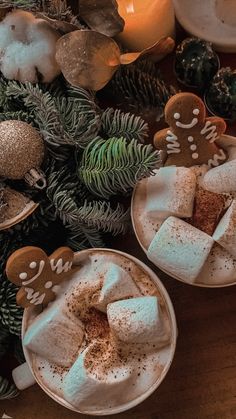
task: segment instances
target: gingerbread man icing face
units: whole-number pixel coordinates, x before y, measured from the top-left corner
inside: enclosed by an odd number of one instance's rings
[[[35,247],[27,246],[15,251],[9,258],[6,267],[6,273],[9,280],[15,284],[21,287],[17,293],[16,300],[18,304],[25,308],[34,305],[46,305],[56,297],[56,287],[67,278],[67,274],[71,270],[74,253],[70,248],[62,247],[56,250],[49,258],[42,249]]]
[[[157,132],[154,138],[154,144],[157,149],[162,150],[166,152],[167,158],[165,165],[170,165],[190,167],[194,165],[199,165],[206,164],[210,166],[216,166],[222,163],[226,160],[226,153],[216,145],[215,141],[226,130],[226,125],[223,119],[217,117],[207,118],[204,104],[198,96],[190,93],[179,93],[172,97],[168,102],[165,108],[165,119],[169,126],[169,128]]]

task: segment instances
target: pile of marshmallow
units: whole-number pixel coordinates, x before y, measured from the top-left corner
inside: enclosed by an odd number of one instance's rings
[[[169,166],[159,169],[154,176],[148,179],[147,186],[146,212],[155,220],[160,227],[154,237],[148,249],[148,258],[155,264],[172,275],[188,283],[194,283],[198,277],[215,243],[219,244],[230,258],[236,258],[236,200],[234,196],[236,189],[236,159],[211,169],[200,167],[201,176],[197,176],[197,168],[190,168]],[[212,236],[209,235],[185,221],[193,215],[194,200],[197,183],[205,190],[224,195],[230,198],[227,210],[219,222]]]
[[[62,384],[62,397],[78,409],[88,409],[92,406],[99,406],[104,408],[108,405],[115,405],[119,393],[119,400],[127,397],[126,392],[121,393],[124,386],[129,386],[137,381],[137,373],[129,363],[125,364],[120,362],[116,346],[124,348],[127,344],[131,349],[141,343],[141,347],[144,352],[143,344],[155,343],[159,347],[165,346],[169,340],[169,330],[164,321],[157,296],[143,296],[135,282],[127,271],[113,262],[100,263],[99,269],[93,270],[93,260],[91,266],[86,266],[78,271],[76,276],[70,280],[69,287],[66,291],[66,295],[75,300],[79,301],[82,297],[83,293],[91,287],[91,282],[94,288],[90,304],[107,315],[113,352],[112,357],[115,361],[111,367],[108,375],[102,375],[99,371],[99,359],[95,362],[95,355],[98,345],[102,345],[101,337],[87,344],[85,328],[79,317],[68,309],[68,303],[63,295],[55,300],[41,313],[35,318],[27,330],[23,340],[23,345],[49,362],[67,368]],[[101,289],[94,290],[102,275],[104,279]],[[101,350],[106,351],[109,345],[106,341]],[[92,370],[88,368],[92,360],[93,366]],[[78,283],[82,284],[80,289],[76,287]]]

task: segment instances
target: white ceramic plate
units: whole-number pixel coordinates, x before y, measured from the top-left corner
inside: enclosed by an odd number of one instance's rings
[[[223,52],[236,52],[236,0],[173,0],[176,17],[185,30],[189,33],[202,39],[212,42],[216,50]]]
[[[230,286],[236,284],[236,260],[233,259],[230,254],[217,244],[215,244],[212,249],[208,258],[193,286],[215,288]],[[131,213],[133,228],[137,239],[144,252],[147,254],[148,249],[151,242],[159,228],[161,223],[158,224],[145,210],[146,190],[146,185],[147,179],[144,179],[137,185],[133,193],[131,209]],[[216,142],[227,150],[229,155],[229,160],[236,159],[236,137],[226,135],[222,135],[220,139]],[[182,282],[186,282],[178,276],[174,276],[164,269],[159,264],[158,268],[159,268],[169,275]]]
[[[23,347],[26,360],[33,376],[42,389],[53,399],[57,402],[70,410],[89,415],[108,415],[120,413],[134,407],[139,404],[152,394],[159,386],[164,379],[171,365],[175,353],[177,337],[177,328],[175,315],[172,303],[168,294],[165,288],[155,273],[148,267],[145,264],[134,257],[123,252],[111,249],[89,249],[75,253],[74,262],[75,265],[79,265],[85,258],[87,258],[90,252],[96,251],[117,253],[133,261],[143,269],[150,277],[156,286],[160,297],[167,313],[169,321],[171,333],[171,336],[169,344],[159,350],[159,358],[163,360],[163,369],[155,382],[146,392],[127,403],[121,405],[110,409],[96,410],[93,409],[84,411],[80,411],[76,409],[69,403],[64,400],[61,396],[54,393],[45,385],[39,374],[34,371],[34,364],[37,363],[37,356],[25,347]],[[29,323],[35,316],[38,313],[37,308],[31,308],[25,309],[22,324],[22,339],[23,339],[27,326]]]

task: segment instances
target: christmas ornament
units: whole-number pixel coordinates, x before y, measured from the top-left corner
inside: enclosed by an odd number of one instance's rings
[[[179,45],[176,50],[175,65],[175,72],[178,80],[185,85],[190,87],[194,87],[198,89],[201,89],[208,85],[209,82],[216,73],[219,68],[219,59],[216,53],[213,51],[211,43],[197,38],[187,38]]]
[[[46,184],[44,176],[38,171],[38,167],[41,165],[44,155],[44,144],[42,139],[38,132],[30,125],[24,122],[15,120],[5,121],[0,123],[0,154],[1,158],[0,177],[11,179],[20,179],[24,178],[30,184],[40,189],[44,188]]]
[[[232,70],[232,69],[228,67],[226,68],[221,68],[217,73],[212,80],[208,89],[205,94],[205,102],[210,112],[216,115],[232,121],[236,120],[236,70]]]

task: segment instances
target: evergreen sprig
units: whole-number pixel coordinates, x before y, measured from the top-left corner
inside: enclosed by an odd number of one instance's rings
[[[2,7],[6,7],[21,8],[27,10],[38,10],[41,5],[41,1],[39,0],[0,0],[0,6]]]
[[[89,202],[85,201],[83,206],[78,209],[78,219],[82,222],[86,223],[89,227],[93,227],[104,232],[108,232],[114,235],[120,234],[124,234],[127,230],[130,223],[130,214],[129,210],[125,211],[123,207],[118,203],[115,209],[111,209],[111,205],[109,202],[101,201],[93,201]]]
[[[114,110],[113,108],[107,108],[103,113],[101,118],[102,126],[102,132],[108,137],[115,137],[119,138],[123,137],[130,141],[134,138],[140,142],[144,142],[145,138],[148,137],[148,125],[140,116],[136,116],[129,113],[125,113],[118,109]]]
[[[48,179],[48,184],[47,193],[48,197],[53,204],[58,215],[66,226],[72,226],[73,231],[76,225],[80,225],[80,236],[86,226],[86,234],[89,226],[98,231],[109,232],[115,235],[119,233],[123,233],[127,230],[129,219],[129,211],[125,211],[123,207],[119,204],[117,204],[116,208],[112,210],[110,203],[105,201],[88,201],[87,199],[83,200],[83,205],[80,204],[81,200],[77,190],[78,179],[75,183],[75,178],[69,177],[63,177],[64,172],[64,170],[60,172],[55,172],[50,175]],[[57,182],[60,175],[62,177],[61,182]],[[78,229],[76,229],[77,235],[78,233]]]
[[[33,85],[29,83],[24,84],[13,81],[8,83],[6,91],[7,95],[17,98],[22,97],[25,106],[29,111],[34,113],[34,117],[35,123],[38,127],[54,158],[61,160],[67,159],[71,152],[68,152],[68,146],[73,146],[83,148],[97,135],[101,124],[97,106],[95,104],[93,98],[88,92],[81,88],[69,88],[64,97],[53,97],[52,93],[45,92],[37,85]],[[67,146],[67,151],[65,155],[62,146]]]
[[[101,233],[95,228],[89,227],[84,224],[74,223],[76,224],[71,224],[66,226],[67,230],[68,230],[67,235],[67,240],[66,244],[74,250],[77,251],[86,249],[90,247],[101,248],[106,247]]]
[[[19,392],[15,385],[14,384],[9,382],[7,379],[0,376],[0,400],[11,399],[16,397],[17,395],[18,397]]]
[[[80,178],[91,192],[95,195],[106,198],[119,193],[126,192],[136,184],[141,179],[152,174],[154,169],[160,166],[160,157],[158,152],[153,150],[152,145],[143,145],[134,140],[129,143],[123,138],[111,138],[107,140],[97,137],[89,145],[85,150],[83,154],[82,159],[78,167],[78,174]]]

